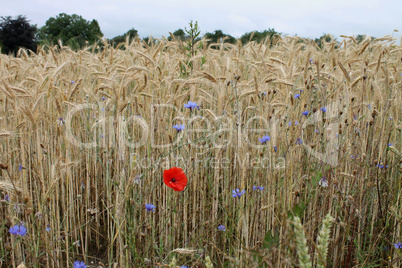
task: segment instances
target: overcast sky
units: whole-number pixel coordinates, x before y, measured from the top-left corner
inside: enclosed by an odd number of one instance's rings
[[[261,31],[272,27],[278,32],[293,36],[295,35],[312,38],[320,36],[324,33],[329,33],[335,36],[364,34],[377,37],[389,35],[400,38],[402,30],[402,0],[279,0],[275,1],[253,0],[200,0],[196,1],[188,0],[65,0],[0,0],[0,16],[10,16],[25,15],[32,24],[42,27],[50,17],[55,17],[60,13],[77,14],[88,20],[97,19],[105,38],[111,38],[123,34],[132,28],[137,30],[140,37],[153,36],[159,38],[163,36],[169,36],[169,32],[188,26],[190,20],[198,21],[202,34],[219,29],[235,37],[239,37],[243,34],[255,30]]]

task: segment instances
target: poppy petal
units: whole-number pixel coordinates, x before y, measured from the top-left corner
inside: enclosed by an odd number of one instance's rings
[[[184,172],[181,168],[175,167],[172,168],[164,171],[164,183],[175,191],[180,191],[184,190],[187,184],[188,180]]]
[[[176,184],[172,185],[174,187],[172,187],[174,191],[183,191],[185,187],[186,186],[181,184],[175,183]]]
[[[177,167],[174,167],[170,169],[164,171],[164,183],[168,185],[170,184],[173,178],[176,180],[178,179],[179,175],[179,174],[184,173],[182,169]]]

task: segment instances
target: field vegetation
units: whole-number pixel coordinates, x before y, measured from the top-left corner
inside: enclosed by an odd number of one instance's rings
[[[186,42],[176,39],[147,40],[129,39],[120,48],[108,43],[75,51],[64,45],[39,47],[37,54],[21,49],[15,56],[0,55],[0,266],[15,267],[23,263],[28,267],[72,267],[82,261],[89,267],[288,267],[400,267],[402,254],[398,242],[402,242],[401,117],[402,49],[388,37],[358,41],[348,36],[340,43],[323,41],[320,47],[314,42],[303,38],[274,36],[260,43],[208,43],[205,39],[194,42],[189,50]],[[175,191],[164,184],[164,171],[179,166],[189,179],[184,191]]]

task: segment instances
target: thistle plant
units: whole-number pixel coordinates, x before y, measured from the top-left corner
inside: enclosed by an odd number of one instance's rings
[[[185,32],[189,35],[190,38],[187,45],[186,49],[190,52],[190,56],[194,57],[196,53],[195,46],[197,39],[200,35],[201,32],[198,26],[198,22],[193,23],[193,21],[190,21],[189,25],[189,29],[185,28]]]
[[[193,71],[193,61],[190,59],[193,57],[197,54],[197,50],[201,48],[203,46],[201,45],[197,48],[195,47],[197,40],[199,37],[201,32],[199,28],[197,20],[196,22],[190,21],[189,25],[189,29],[185,28],[185,32],[189,35],[189,39],[186,46],[184,46],[184,49],[187,50],[186,54],[188,58],[186,62],[186,64],[181,64],[181,71],[182,75],[187,76],[188,76],[187,68],[188,68]],[[205,59],[204,58],[203,63],[205,63]]]

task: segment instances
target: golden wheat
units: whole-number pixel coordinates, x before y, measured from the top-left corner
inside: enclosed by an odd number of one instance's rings
[[[293,36],[260,43],[207,45],[205,39],[194,56],[188,56],[182,42],[160,39],[146,43],[136,40],[122,44],[120,50],[108,44],[75,52],[65,46],[41,47],[37,56],[21,50],[18,57],[0,55],[0,125],[0,162],[8,165],[0,174],[0,197],[15,193],[14,182],[22,194],[0,204],[0,211],[14,224],[23,221],[28,228],[29,236],[18,249],[0,256],[1,260],[16,266],[24,260],[29,267],[44,263],[49,266],[63,267],[77,259],[130,267],[165,265],[172,262],[220,267],[250,267],[263,265],[290,267],[297,265],[290,214],[298,214],[306,233],[315,234],[329,210],[335,219],[331,241],[325,238],[325,247],[319,250],[324,257],[328,243],[328,257],[319,262],[335,267],[381,263],[385,265],[391,256],[398,266],[401,260],[380,249],[401,237],[400,219],[401,215],[400,145],[401,67],[402,48],[388,42],[390,38],[367,39],[360,43],[350,36],[340,44],[331,42],[318,49],[314,42]],[[182,193],[173,192],[163,184],[163,170],[180,165],[185,171],[190,183]],[[0,252],[8,252],[5,245],[16,241],[4,227]],[[298,247],[305,256],[314,243],[308,238]],[[231,193],[236,188],[248,190],[244,196],[235,199]],[[200,109],[185,109],[183,105],[190,101],[196,101]],[[176,124],[185,124],[185,130],[179,133],[171,127]],[[147,202],[156,205],[155,212],[145,211]],[[271,139],[262,146],[258,139],[266,135]],[[264,186],[264,191],[253,190],[253,186]],[[226,225],[226,231],[217,230],[219,224]],[[324,176],[328,182],[327,187],[321,180]]]

